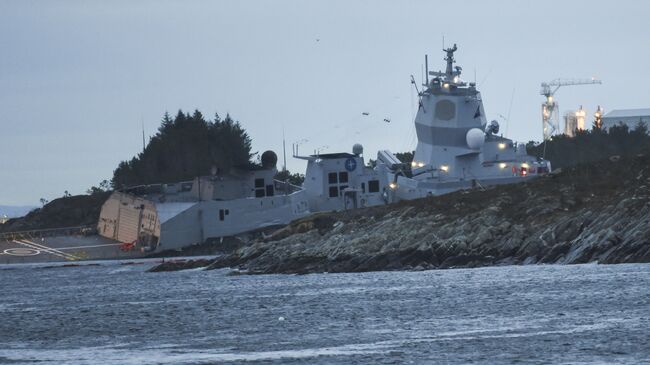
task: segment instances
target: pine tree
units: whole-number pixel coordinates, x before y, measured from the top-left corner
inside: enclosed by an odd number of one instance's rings
[[[210,174],[213,166],[222,171],[227,171],[234,167],[247,167],[251,165],[251,139],[241,125],[228,114],[223,121],[216,113],[214,121],[207,121],[199,110],[195,110],[191,115],[180,110],[173,119],[167,111],[163,116],[158,132],[151,138],[144,151],[128,161],[122,161],[115,170],[111,183],[114,188],[144,184],[176,182],[192,179],[197,176]]]

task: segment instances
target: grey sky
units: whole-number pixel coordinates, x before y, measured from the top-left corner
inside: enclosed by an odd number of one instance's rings
[[[566,87],[556,95],[562,112],[583,105],[591,114],[599,103],[606,109],[650,107],[648,3],[639,1],[409,1],[122,1],[0,1],[0,204],[37,204],[40,197],[51,199],[68,190],[75,195],[111,176],[119,161],[128,159],[141,150],[141,120],[148,136],[154,133],[164,112],[201,110],[206,116],[229,113],[243,124],[253,139],[256,152],[272,149],[281,154],[283,127],[288,142],[309,139],[300,149],[306,153],[325,146],[324,151],[349,151],[354,141],[364,144],[366,158],[374,158],[379,147],[398,152],[415,148],[413,121],[415,95],[408,80],[411,74],[420,79],[424,53],[429,53],[430,69],[443,69],[441,38],[444,33],[447,44],[458,43],[457,61],[464,69],[464,80],[478,80],[488,119],[499,119],[498,114],[507,115],[513,90],[514,98],[509,125],[502,122],[502,131],[517,141],[541,140],[539,83],[559,77],[599,77],[604,85]],[[304,173],[304,163],[289,158],[288,168]]]

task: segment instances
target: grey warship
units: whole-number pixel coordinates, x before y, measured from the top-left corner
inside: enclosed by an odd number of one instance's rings
[[[462,189],[478,188],[499,184],[506,184],[524,181],[550,171],[550,161],[527,155],[524,143],[517,144],[499,134],[499,123],[494,120],[488,123],[481,96],[475,83],[467,83],[461,80],[462,67],[455,65],[454,54],[458,49],[455,43],[453,47],[444,49],[446,65],[445,71],[429,72],[427,67],[427,76],[423,90],[418,92],[419,98],[419,107],[414,122],[418,140],[410,170],[406,172],[389,151],[379,151],[377,160],[386,166],[394,193],[394,200],[412,199],[429,195],[439,195]]]
[[[0,237],[0,248],[7,262],[43,260],[69,260],[144,256],[167,250],[176,250],[216,238],[235,235],[266,227],[285,224],[313,213],[361,208],[449,193],[454,191],[527,181],[551,170],[550,161],[527,155],[525,147],[499,134],[499,124],[495,120],[488,123],[481,96],[475,83],[466,83],[460,79],[462,68],[455,65],[454,53],[459,49],[455,46],[445,49],[446,71],[428,72],[422,91],[418,90],[419,106],[414,122],[417,135],[417,144],[412,162],[406,165],[387,149],[378,151],[375,165],[365,163],[362,144],[354,144],[351,153],[335,153],[300,156],[295,148],[293,157],[307,161],[305,180],[300,188],[275,179],[277,155],[270,151],[262,154],[262,168],[252,171],[235,171],[198,177],[191,181],[133,187],[115,192],[104,202],[96,228],[97,235],[77,238],[72,242],[69,236],[47,237],[40,233],[38,243],[30,232],[14,232]],[[70,255],[62,250],[73,249],[83,254]]]

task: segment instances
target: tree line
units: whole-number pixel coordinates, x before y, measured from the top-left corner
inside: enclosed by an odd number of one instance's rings
[[[566,167],[584,163],[588,163],[606,159],[612,156],[631,156],[641,153],[647,153],[650,146],[650,136],[646,125],[640,122],[632,130],[626,124],[620,124],[604,129],[595,126],[590,130],[577,130],[574,137],[563,135],[555,135],[550,140],[540,143],[531,141],[526,145],[527,151],[531,155],[544,158],[550,161],[553,169]]]
[[[249,168],[254,165],[251,159],[254,155],[251,151],[251,139],[243,127],[228,114],[222,120],[217,113],[212,120],[206,119],[198,109],[191,115],[179,110],[175,117],[165,113],[158,131],[150,140],[142,152],[130,160],[121,162],[114,171],[111,184],[114,189],[142,184],[167,183],[193,179],[198,176],[211,174],[215,168],[219,172],[229,171],[232,167]]]

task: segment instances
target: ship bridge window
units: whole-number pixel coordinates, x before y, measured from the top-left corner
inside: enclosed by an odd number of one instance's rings
[[[455,105],[452,101],[448,100],[441,100],[436,103],[435,112],[435,118],[442,120],[449,121],[455,117]]]
[[[225,216],[229,215],[229,209],[220,209],[219,212],[219,220],[224,222]]]
[[[191,191],[193,183],[191,182],[181,183],[181,191],[185,192],[187,191]]]
[[[369,193],[375,193],[379,192],[379,181],[377,180],[372,180],[368,181],[368,189]]]
[[[329,197],[337,197],[338,195],[338,186],[333,186],[329,187]]]
[[[260,198],[265,197],[265,183],[263,178],[256,178],[254,182],[255,186],[255,196],[256,198]]]
[[[331,198],[341,196],[343,195],[343,190],[349,186],[347,184],[349,180],[348,172],[344,171],[342,172],[334,172],[328,173],[329,191],[329,197]]]
[[[266,196],[270,196],[268,197],[274,196],[274,185],[267,185],[266,188]]]

